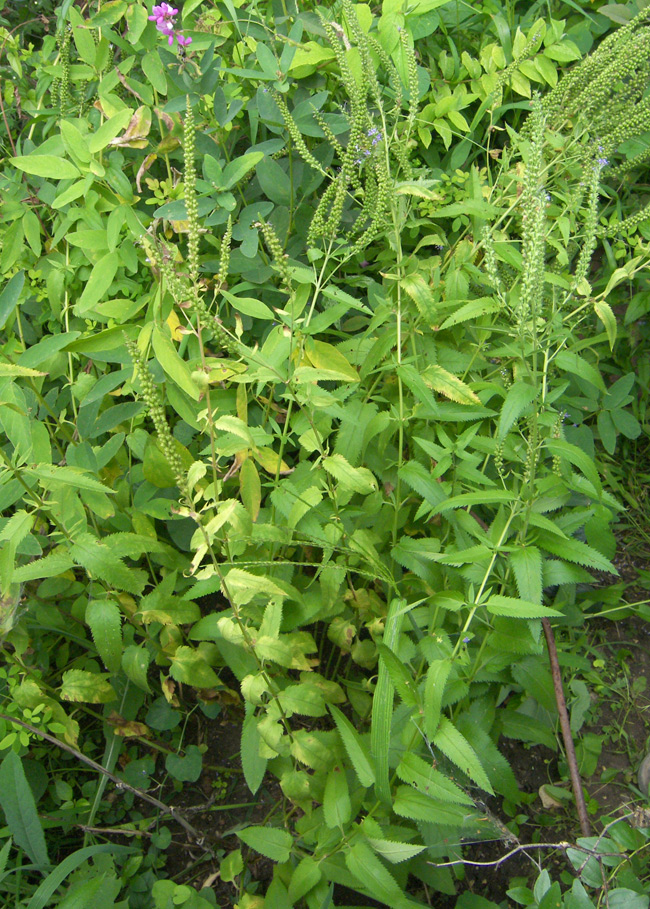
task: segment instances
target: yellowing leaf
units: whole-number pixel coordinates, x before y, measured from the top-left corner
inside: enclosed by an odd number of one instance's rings
[[[180,342],[183,336],[181,330],[180,332],[181,325],[180,321],[175,311],[172,309],[166,320],[166,323],[170,329],[172,340]]]
[[[422,377],[425,383],[439,393],[458,403],[467,405],[481,403],[479,398],[469,387],[466,383],[443,368],[437,365],[433,365],[426,368],[422,374]]]
[[[252,456],[260,465],[260,466],[270,474],[274,475],[277,473],[284,475],[291,473],[293,469],[286,464],[272,449],[263,447],[252,451]]]
[[[307,339],[305,349],[306,356],[314,367],[324,372],[330,373],[333,380],[358,382],[359,378],[357,371],[340,352],[334,346],[324,342]]]

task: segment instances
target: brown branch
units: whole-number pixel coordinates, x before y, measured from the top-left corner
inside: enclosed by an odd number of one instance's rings
[[[93,769],[109,778],[120,789],[129,791],[139,798],[158,808],[163,815],[169,815],[186,830],[196,844],[214,857],[214,853],[210,846],[205,844],[205,839],[196,828],[191,825],[181,813],[175,807],[167,805],[146,792],[131,785],[76,749],[46,732],[9,715],[0,714],[0,720],[4,720],[18,725],[35,735],[51,743],[72,755]]]
[[[548,618],[541,618],[549,654],[556,700],[574,797],[577,809],[581,832],[584,837],[589,837],[591,832],[578,764],[576,756],[564,694],[553,629]]]

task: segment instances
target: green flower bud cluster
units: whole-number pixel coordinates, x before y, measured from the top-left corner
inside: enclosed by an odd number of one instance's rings
[[[505,483],[506,477],[504,466],[504,444],[502,440],[498,440],[496,444],[493,457],[494,465],[501,480]]]
[[[196,191],[195,146],[196,127],[189,95],[186,100],[186,113],[183,126],[184,164],[184,179],[185,201],[188,225],[188,260],[190,280],[195,286],[198,284],[199,264],[198,252],[199,244],[200,227],[198,213],[198,201]]]
[[[607,228],[601,228],[597,231],[600,236],[610,236],[630,231],[634,229],[640,224],[646,221],[650,220],[650,202],[642,209],[620,222],[614,224]]]
[[[131,358],[140,383],[140,394],[144,401],[155,428],[160,448],[176,480],[178,486],[182,494],[187,495],[187,481],[180,456],[167,422],[164,405],[159,391],[136,343],[125,337],[125,344]]]
[[[591,169],[587,201],[587,212],[584,220],[583,239],[579,257],[574,274],[574,286],[578,286],[581,282],[586,279],[597,240],[599,190],[600,186],[600,167],[596,164],[592,164]]]
[[[286,126],[288,132],[296,149],[305,162],[314,169],[322,173],[323,169],[321,165],[309,150],[295,121],[289,110],[284,98],[278,91],[273,91],[272,94],[280,111]]]
[[[603,146],[605,154],[610,154],[626,140],[640,135],[650,128],[650,101],[645,97],[650,75],[650,29],[647,25],[650,15],[650,11],[646,8],[628,23],[606,38],[593,53],[565,75],[543,101],[543,109],[552,128],[561,128],[569,121],[575,130],[577,122]]]
[[[539,96],[535,95],[531,117],[532,129],[520,203],[522,208],[522,249],[523,269],[520,299],[515,315],[520,326],[531,317],[536,318],[539,304],[542,298],[545,249],[545,196],[542,181],[545,120]]]
[[[528,423],[528,436],[526,444],[526,459],[523,476],[523,483],[528,486],[532,481],[534,477],[539,455],[537,433],[535,421],[535,417],[530,417]]]
[[[67,116],[74,102],[71,91],[70,82],[70,57],[72,29],[68,24],[58,36],[59,58],[61,69],[61,77],[54,82],[52,88],[52,94],[58,101],[59,110],[62,117]]]
[[[226,283],[229,271],[230,257],[232,237],[232,217],[229,215],[225,232],[221,240],[220,253],[219,270],[216,276],[215,281],[217,288],[221,288]]]
[[[552,430],[552,439],[563,439],[563,429],[564,413],[558,414]],[[552,470],[555,476],[561,477],[561,460],[558,455],[554,455],[552,459]]]
[[[226,330],[220,320],[215,318],[212,322],[211,329],[214,338],[220,346],[225,351],[235,358],[240,358],[242,354],[242,347]]]
[[[259,221],[253,225],[261,231],[266,246],[273,260],[275,266],[287,291],[291,293],[292,285],[292,281],[286,255],[279,239],[273,227],[269,222],[263,221]]]
[[[483,235],[483,243],[484,255],[483,262],[486,273],[493,288],[498,292],[502,292],[503,288],[502,282],[499,273],[493,236],[491,232],[486,229]]]

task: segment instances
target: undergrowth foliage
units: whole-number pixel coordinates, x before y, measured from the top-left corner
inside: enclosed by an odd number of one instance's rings
[[[640,227],[648,212],[600,211],[647,156],[648,16],[642,12],[559,80],[552,60],[575,60],[575,47],[555,20],[516,31],[509,61],[487,44],[478,58],[456,55],[457,86],[431,101],[423,54],[442,20],[432,4],[407,16],[393,3],[375,20],[369,7],[345,1],[324,12],[280,16],[224,3],[196,18],[200,3],[185,3],[180,48],[173,53],[155,32],[175,11],[152,15],[139,3],[106,4],[85,18],[68,2],[59,11],[57,34],[44,37],[37,81],[25,88],[25,120],[0,177],[7,200],[2,253],[0,416],[7,442],[0,448],[0,578],[6,703],[1,774],[25,788],[20,755],[45,755],[36,733],[14,728],[11,716],[81,751],[92,747],[108,771],[152,777],[155,762],[137,749],[152,731],[169,734],[168,716],[195,705],[213,720],[228,696],[241,706],[241,768],[252,795],[273,777],[283,795],[267,826],[243,826],[223,842],[221,871],[239,907],[326,906],[337,883],[396,908],[430,905],[428,893],[456,891],[447,862],[461,857],[464,841],[518,835],[482,801],[498,794],[513,818],[525,798],[499,745],[501,737],[557,750],[556,707],[540,619],[551,618],[559,634],[585,621],[578,589],[599,572],[615,574],[613,523],[621,507],[603,483],[602,452],[642,432],[630,410],[635,376],[615,374],[610,361],[618,330],[616,309],[633,279],[643,290],[649,251]],[[196,781],[206,758],[199,748],[169,739],[164,769],[178,781]],[[41,870],[49,870],[45,840],[26,837],[0,791],[0,801],[16,841]],[[526,120],[507,123],[503,147],[488,146],[504,114],[504,93],[527,93]],[[248,848],[275,863],[266,894],[256,893],[242,858]],[[82,789],[88,829],[105,805],[105,778]],[[114,905],[121,888],[107,857],[102,885]],[[160,880],[148,906],[184,896]],[[603,882],[585,876],[584,846],[569,855],[590,888]],[[86,737],[84,722],[100,710],[105,725]],[[592,269],[595,250],[610,257],[603,276]],[[531,93],[532,72],[554,88]],[[448,59],[441,50],[433,71],[445,74]],[[93,882],[73,883],[89,900]],[[165,837],[152,845],[151,870]],[[471,125],[460,112],[475,105]]]

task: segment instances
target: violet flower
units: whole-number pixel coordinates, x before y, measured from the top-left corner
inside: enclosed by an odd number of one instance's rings
[[[175,18],[179,12],[177,8],[173,8],[170,4],[164,2],[159,5],[152,6],[152,15],[148,16],[149,21],[154,21],[156,24],[156,29],[168,37],[168,45],[172,47],[175,37],[180,47],[184,47],[188,45],[192,42],[191,38],[184,37],[181,33],[175,30]]]

